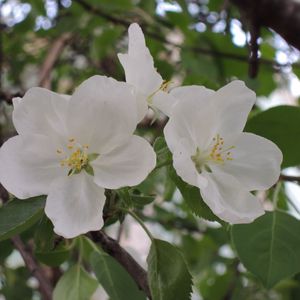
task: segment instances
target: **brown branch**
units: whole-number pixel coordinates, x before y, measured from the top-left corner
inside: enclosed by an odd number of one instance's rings
[[[240,9],[241,13],[245,15],[249,20],[251,22],[254,13],[257,21],[259,25],[271,28],[284,38],[288,43],[300,50],[300,5],[299,1],[293,0],[229,0],[234,4]]]
[[[281,174],[279,178],[279,180],[284,181],[295,182],[299,182],[300,184],[300,177],[298,176],[292,176]]]
[[[50,48],[42,66],[41,65],[41,70],[39,76],[40,80],[39,81],[39,86],[50,89],[51,87],[51,80],[50,78],[51,72],[64,47],[65,47],[70,40],[72,36],[71,33],[66,32],[68,33],[64,33],[59,37],[55,40]]]
[[[254,78],[256,77],[258,73],[259,63],[259,58],[258,51],[259,49],[258,40],[260,33],[260,27],[258,23],[257,25],[256,19],[253,18],[250,25],[250,40],[249,47],[250,45],[249,62],[249,71],[248,73],[250,78]]]
[[[23,241],[21,240],[19,236],[15,236],[11,238],[11,239],[13,243],[16,248],[20,253],[27,267],[34,277],[38,280],[39,284],[39,288],[44,300],[51,300],[52,298],[53,287],[51,285],[46,275],[43,270],[38,264],[35,259],[34,259],[30,249],[24,245]]]
[[[93,241],[100,244],[102,249],[117,260],[127,271],[131,276],[134,280],[140,289],[144,291],[146,295],[149,299],[152,299],[147,279],[147,274],[145,270],[140,266],[128,252],[121,247],[117,241],[111,238],[101,231],[95,231],[89,233]]]
[[[249,59],[247,56],[210,49],[202,47],[191,47],[183,46],[179,44],[169,41],[162,35],[156,32],[153,32],[148,29],[147,24],[140,24],[143,28],[144,33],[151,38],[180,49],[202,54],[210,56],[218,56],[227,59],[233,60],[237,60],[244,63],[248,63]],[[74,0],[74,2],[79,4],[83,8],[90,13],[100,17],[114,24],[120,25],[126,28],[131,24],[131,21],[127,21],[123,19],[110,15],[102,11],[99,7],[95,7],[86,1],[82,0]],[[260,63],[266,65],[267,65],[279,68],[288,66],[290,64],[279,64],[273,60],[260,58]],[[300,64],[293,64],[293,68],[294,67],[300,68]],[[162,23],[162,20],[159,21]]]

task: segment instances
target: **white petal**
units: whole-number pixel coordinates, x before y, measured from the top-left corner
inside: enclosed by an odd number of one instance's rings
[[[94,179],[95,183],[106,188],[114,189],[126,186],[133,186],[142,182],[153,169],[156,163],[156,157],[152,148],[146,140],[137,136],[132,136],[132,138],[125,144],[105,155],[100,155],[99,158],[91,163],[94,169],[95,174]]]
[[[137,116],[138,122],[142,121],[146,115],[148,111],[148,104],[147,99],[144,95],[139,93],[135,88],[134,90],[134,94],[136,99],[137,111]]]
[[[105,202],[104,189],[99,187],[93,182],[92,177],[83,172],[70,176],[66,176],[56,181],[51,185],[51,189],[46,201],[45,213],[51,220],[54,225],[54,231],[58,234],[66,238],[72,238],[84,233],[101,229],[103,225],[102,212]]]
[[[211,142],[216,133],[217,123],[215,109],[209,98],[205,98],[201,93],[202,89],[198,89],[199,95],[195,93],[196,87],[185,87],[182,91],[180,98],[173,107],[170,119],[165,127],[164,132],[167,144],[172,152],[175,150],[177,144],[183,140],[185,140],[185,144],[189,144],[190,151],[194,152],[190,155],[194,155],[198,146],[201,150],[205,150]]]
[[[268,189],[277,182],[280,174],[280,167],[282,160],[282,154],[279,148],[272,142],[264,138],[251,133],[242,133],[234,144],[235,148],[231,150],[233,161],[226,161],[222,169],[236,178],[248,190],[261,190]]]
[[[246,190],[234,177],[228,174],[218,171],[219,172],[208,173],[206,172],[202,174],[208,181],[206,188],[201,187],[200,190],[203,199],[206,203],[217,216],[223,220],[232,224],[245,223],[249,223],[265,213],[259,200],[259,199]]]
[[[27,135],[25,136],[15,136],[4,143],[0,150],[0,181],[6,189],[17,197],[23,199],[44,194],[48,194],[49,190],[49,186],[54,179],[65,174],[65,170],[60,166],[58,157],[56,151],[55,143],[45,136],[39,135]]]
[[[211,98],[215,93],[216,92],[212,90],[204,87],[205,86],[190,85],[192,86],[183,86],[175,88],[170,91],[170,94],[181,101],[189,100],[193,100],[196,99],[199,103],[200,101],[202,106],[207,105]]]
[[[152,103],[155,108],[157,108],[167,116],[170,116],[171,114],[172,109],[174,105],[177,101],[177,98],[176,98],[169,93],[163,92],[164,91],[159,91],[155,93],[152,99]]]
[[[219,124],[218,132],[221,136],[235,134],[242,132],[246,122],[249,113],[256,100],[256,96],[254,92],[246,87],[245,83],[242,81],[235,80],[220,89],[214,94],[213,99],[215,103],[216,112],[218,116]]]
[[[104,76],[93,76],[81,84],[77,89],[71,99],[70,106],[68,113],[68,123],[69,136],[77,139],[80,144],[90,144],[90,151],[95,152],[105,153],[110,150],[126,141],[131,136],[137,125],[137,117],[136,100],[130,85]]]
[[[66,131],[65,122],[67,106],[68,106],[69,97],[59,95],[46,89],[37,87],[29,89],[22,99],[17,97],[13,99],[14,108],[13,115],[13,122],[16,129],[19,134],[39,134],[55,136],[62,136]]]
[[[186,182],[192,185],[197,186],[197,183],[198,173],[195,167],[195,165],[191,159],[191,157],[194,153],[191,152],[189,145],[185,143],[187,141],[182,139],[180,144],[179,142],[173,152],[173,165],[175,169],[177,174]]]
[[[146,98],[159,89],[163,81],[162,78],[156,70],[154,66],[154,62],[149,50],[146,46],[144,36],[142,30],[138,24],[134,23],[135,24],[131,24],[128,30],[129,37],[128,54],[118,54],[118,57],[124,69],[126,78],[126,82],[132,84],[141,94],[145,95]]]

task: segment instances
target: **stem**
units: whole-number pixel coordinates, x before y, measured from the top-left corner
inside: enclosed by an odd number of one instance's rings
[[[129,214],[139,223],[146,233],[152,242],[154,239],[154,238],[150,231],[148,229],[144,224],[141,218],[132,211],[131,210],[123,209],[125,211]]]

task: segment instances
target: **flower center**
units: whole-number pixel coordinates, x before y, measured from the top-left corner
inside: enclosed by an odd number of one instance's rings
[[[74,138],[69,138],[67,146],[67,153],[60,149],[57,149],[57,154],[64,157],[63,159],[60,159],[60,166],[69,168],[68,176],[80,173],[84,169],[89,175],[94,175],[93,169],[89,162],[96,159],[100,154],[94,153],[88,154],[89,145],[82,145],[76,142]]]
[[[195,154],[191,156],[191,160],[193,161],[198,172],[200,173],[204,170],[211,171],[209,165],[210,163],[221,165],[225,164],[226,161],[230,161],[233,160],[231,151],[229,151],[236,147],[235,146],[225,147],[224,149],[224,140],[218,133],[212,140],[211,144],[209,145],[208,150],[202,151],[197,146]]]

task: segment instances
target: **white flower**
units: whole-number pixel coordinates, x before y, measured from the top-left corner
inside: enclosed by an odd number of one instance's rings
[[[137,124],[137,115],[135,98],[129,85],[103,76],[94,76],[82,83],[71,97],[65,97],[42,88],[32,88],[25,95],[23,99],[15,99],[14,104],[13,121],[19,135],[8,140],[2,147],[0,151],[0,180],[6,189],[19,198],[23,199],[39,195],[48,195],[46,202],[45,212],[53,222],[55,232],[67,238],[71,238],[92,230],[98,230],[103,226],[102,211],[105,201],[104,188],[112,189],[139,184],[155,166],[156,159],[154,151],[145,140],[133,134]]]
[[[264,138],[251,133],[242,132],[249,113],[255,101],[255,94],[240,81],[233,81],[216,92],[199,86],[192,86],[177,88],[174,92],[179,100],[173,108],[170,119],[164,130],[166,141],[173,155],[173,163],[177,173],[184,181],[199,188],[204,201],[219,218],[231,223],[249,223],[264,213],[261,203],[250,191],[267,189],[277,182],[280,172],[280,165],[282,161],[282,153],[275,144]]]
[[[138,119],[141,120],[145,115],[147,113],[148,105],[155,110],[158,109],[167,115],[169,114],[170,108],[175,101],[172,96],[164,91],[167,89],[168,83],[163,81],[162,77],[156,70],[153,59],[145,43],[145,39],[142,31],[139,25],[135,23],[130,25],[128,31],[129,37],[128,54],[118,54],[118,57],[124,69],[126,78],[126,82],[134,86],[136,90],[138,111]]]

